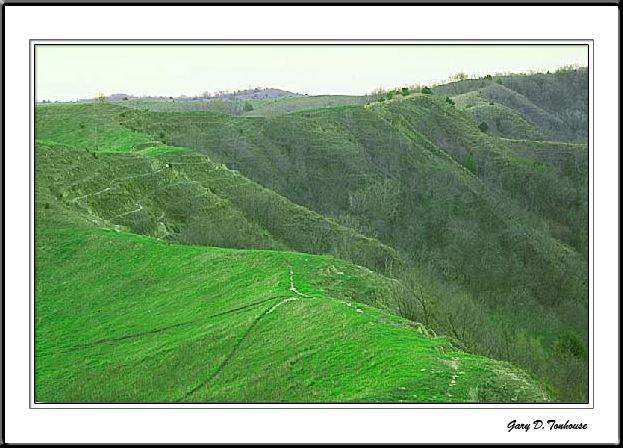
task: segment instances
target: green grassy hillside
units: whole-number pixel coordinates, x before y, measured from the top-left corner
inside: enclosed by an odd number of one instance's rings
[[[37,105],[35,116],[36,124],[36,139],[43,142],[48,141],[67,145],[79,149],[89,151],[118,152],[126,152],[151,146],[160,142],[142,133],[132,131],[120,123],[119,116],[119,108],[111,104],[81,104],[77,105]]]
[[[377,107],[345,107],[296,113],[272,119],[231,118],[222,115],[189,113],[142,113],[127,117],[129,127],[153,133],[160,129],[168,142],[197,149],[292,200],[400,250],[405,257],[422,260],[443,259],[448,279],[473,281],[474,286],[506,288],[511,277],[519,284],[542,288],[550,282],[553,271],[543,271],[544,266],[557,266],[546,259],[560,252],[581,276],[582,257],[564,248],[550,235],[546,219],[555,220],[562,236],[568,223],[574,224],[578,215],[584,212],[581,205],[570,207],[567,201],[577,198],[564,194],[574,186],[527,160],[517,157],[475,127],[468,118],[450,106],[446,107],[422,94],[416,98],[387,102]],[[535,272],[527,271],[521,261],[512,272],[504,248],[510,246],[512,251],[530,254]],[[571,289],[534,292],[545,299],[556,301],[551,295],[578,297],[577,281],[567,277],[564,282]],[[491,242],[482,255],[491,261],[472,267],[461,255],[472,257],[485,240]],[[469,239],[459,231],[461,220],[471,222],[475,238]],[[482,171],[481,177],[465,168],[465,158],[473,147],[474,171]],[[536,182],[534,191],[522,189],[527,175]],[[519,236],[527,231],[534,234],[529,239]]]
[[[550,395],[531,377],[508,364],[460,352],[445,339],[435,337],[423,326],[395,316],[401,305],[393,301],[398,282],[331,257],[279,251],[238,251],[200,246],[176,246],[153,238],[183,242],[195,219],[212,227],[206,234],[211,244],[286,247],[237,208],[244,197],[260,198],[259,189],[267,194],[266,207],[294,212],[295,221],[273,223],[314,236],[314,214],[187,149],[156,144],[125,153],[114,146],[114,141],[127,141],[126,132],[109,125],[106,135],[110,146],[97,150],[79,149],[56,142],[71,142],[74,134],[50,118],[39,116],[38,129],[48,140],[37,143],[36,238],[36,400],[40,402],[381,402],[546,401]],[[101,115],[110,116],[110,107],[93,105],[88,110],[99,128]],[[66,124],[72,123],[67,110],[59,109]],[[124,229],[153,236],[141,237],[127,233]],[[88,123],[83,107],[75,110]],[[132,136],[137,141],[149,141],[137,133]],[[357,255],[366,252],[355,247]]]
[[[487,124],[488,130],[491,134],[507,138],[533,140],[543,140],[544,136],[534,125],[524,119],[523,116],[509,107],[489,100],[478,91],[473,91],[452,97],[457,107],[462,110],[473,119],[476,125],[483,123]]]
[[[362,105],[366,103],[366,97],[362,96],[330,95],[319,95],[317,96],[310,96],[288,97],[280,98],[276,100],[260,100],[256,103],[252,103],[253,110],[246,112],[244,116],[261,116],[268,117],[310,109],[314,109],[352,105]]]
[[[547,388],[547,401],[584,402],[587,396],[587,237],[588,209],[587,148],[560,112],[572,102],[545,101],[539,95],[518,93],[498,78],[434,87],[434,95],[408,93],[366,105],[348,103],[349,98],[302,97],[252,101],[252,111],[175,110],[173,103],[132,108],[109,104],[37,106],[36,119],[36,213],[40,284],[45,306],[71,298],[60,321],[44,307],[42,357],[51,356],[40,372],[56,372],[42,393],[46,397],[81,396],[85,400],[147,400],[300,401],[346,401],[543,400],[544,389],[505,362],[527,369]],[[81,336],[71,330],[84,316],[70,324],[72,308],[90,284],[98,311],[108,307],[104,327]],[[443,374],[456,370],[454,359],[471,359],[473,375],[459,396],[431,377],[419,380],[407,366]],[[153,321],[122,323],[117,313],[136,296],[141,313],[148,313],[151,296],[164,307],[163,326]],[[66,354],[80,351],[87,356],[78,369],[62,368]],[[575,143],[551,140],[546,120],[565,123],[560,139]],[[354,302],[356,319],[378,313],[379,321],[351,322],[345,302]],[[305,311],[311,329],[299,324],[296,338],[288,328],[299,317],[297,309]],[[317,375],[330,362],[337,368],[331,386]],[[532,121],[513,101],[526,104],[547,118]],[[432,352],[452,355],[439,361],[451,370],[435,368]],[[106,281],[106,277],[127,279],[127,292]],[[421,366],[407,354],[416,348],[430,366]],[[285,322],[270,319],[281,311],[293,312]],[[301,295],[289,289],[289,267]],[[376,363],[392,365],[382,380]],[[521,395],[509,377],[520,379],[526,395]],[[233,378],[248,361],[250,374]],[[179,307],[178,297],[188,298],[189,309]],[[114,399],[113,388],[123,389],[124,398]],[[118,358],[112,351],[117,341],[123,344]],[[263,371],[262,360],[280,365]],[[217,308],[201,301],[203,290]],[[206,354],[189,362],[190,351]],[[268,343],[277,333],[280,341],[275,347]],[[293,356],[306,362],[284,363]],[[92,366],[97,372],[92,381],[88,372]],[[381,330],[378,340],[368,329]],[[56,352],[51,341],[63,341]],[[167,354],[161,370],[155,365]],[[488,130],[477,127],[489,119]],[[457,388],[458,372],[450,381]]]
[[[153,135],[161,135],[168,144],[190,146],[299,204],[398,250],[411,268],[394,275],[438,278],[436,289],[463,288],[464,294],[457,299],[491,335],[482,339],[478,329],[467,325],[459,331],[444,317],[455,312],[453,302],[442,292],[433,326],[438,332],[455,333],[474,351],[512,360],[552,378],[565,397],[585,396],[587,328],[586,323],[587,284],[586,231],[582,224],[587,222],[587,178],[581,171],[587,156],[581,145],[563,147],[573,163],[557,168],[521,153],[530,151],[531,141],[501,139],[480,131],[471,117],[439,98],[418,94],[366,106],[349,106],[303,111],[271,118],[231,117],[219,114],[178,112],[157,113],[140,111],[124,116],[127,127]],[[558,352],[562,340],[569,337],[582,348],[570,356]],[[565,371],[580,379],[570,392]],[[520,319],[515,308],[519,302],[525,311]],[[525,333],[534,338],[526,343]],[[502,316],[492,322],[489,316]]]
[[[583,255],[587,254],[586,226],[577,223],[587,223],[588,211],[588,199],[587,195],[588,175],[587,168],[588,154],[586,145],[547,144],[529,141],[514,141],[498,138],[480,130],[462,111],[440,99],[427,95],[416,95],[409,99],[389,102],[378,108],[392,112],[390,119],[403,128],[414,131],[424,136],[459,163],[468,168],[488,187],[490,197],[504,193],[500,199],[507,208],[510,203],[508,196],[524,209],[514,217],[525,222],[531,226],[548,230],[553,236],[570,245]],[[550,147],[550,162],[559,158],[559,165],[543,162],[532,148]]]
[[[278,251],[246,251],[201,247],[168,245],[148,238],[110,230],[50,229],[37,234],[36,371],[35,400],[45,402],[463,402],[467,401],[536,402],[547,400],[549,396],[529,376],[505,363],[456,351],[442,338],[431,337],[420,327],[369,305],[382,282],[376,275],[333,258]]]

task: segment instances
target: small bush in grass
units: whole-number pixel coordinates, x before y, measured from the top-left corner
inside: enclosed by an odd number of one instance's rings
[[[481,122],[478,126],[479,129],[484,133],[486,133],[488,130],[488,126],[486,122]]]
[[[422,88],[421,93],[424,94],[429,94],[429,95],[433,93],[432,89],[426,86]]]
[[[586,357],[586,350],[580,338],[574,333],[569,331],[565,331],[558,336],[554,342],[554,351],[558,356],[563,358],[572,357],[581,359]]]
[[[468,151],[467,155],[464,162],[464,165],[468,170],[474,174],[476,174],[476,166],[472,151]]]

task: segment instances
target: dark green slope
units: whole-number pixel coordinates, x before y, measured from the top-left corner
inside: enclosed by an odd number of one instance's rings
[[[517,139],[535,140],[539,141],[545,138],[542,132],[534,125],[525,119],[520,113],[505,105],[491,101],[487,98],[479,91],[469,91],[471,92],[451,97],[457,108],[463,111],[472,118],[476,125],[480,125],[486,123],[489,133],[502,137]]]
[[[547,139],[562,140],[571,131],[563,130],[565,127],[563,120],[558,116],[547,111],[536,105],[524,96],[517,93],[505,86],[496,83],[492,83],[478,92],[487,100],[494,103],[500,104],[512,110],[516,111],[527,121],[535,126]]]
[[[110,226],[175,242],[242,248],[288,249],[314,253],[333,254],[383,272],[401,264],[395,250],[294,203],[199,154],[180,148],[160,146],[133,153],[91,153],[56,144],[37,143],[37,150],[37,196],[38,214],[44,222],[54,222],[60,225]]]
[[[581,298],[583,293],[578,291],[582,275],[582,258],[551,237],[541,216],[572,222],[579,215],[578,206],[569,210],[565,188],[572,188],[540,167],[534,167],[531,160],[515,157],[481,132],[460,112],[429,97],[422,95],[410,99],[390,101],[381,106],[336,108],[292,114],[272,119],[237,119],[216,115],[176,113],[135,115],[127,122],[130,127],[154,133],[161,128],[171,143],[189,145],[298,203],[352,227],[398,249],[408,258],[443,264],[446,277],[486,289],[510,287],[509,281],[531,288],[534,294],[553,302],[560,300],[550,295]],[[552,263],[550,257],[565,259],[568,266],[554,276],[563,278],[569,289],[541,291],[559,263]],[[465,167],[465,158],[472,147],[479,178]],[[525,254],[522,261],[507,263],[510,254]],[[522,189],[527,177],[537,184],[534,190]],[[483,263],[472,265],[467,259],[479,253]],[[554,181],[564,184],[557,190],[553,189]]]
[[[550,231],[553,236],[570,245],[585,257],[587,252],[585,224],[588,218],[587,188],[588,184],[587,168],[588,156],[587,146],[501,139],[483,132],[461,111],[442,100],[428,95],[416,95],[408,99],[392,101],[377,107],[382,111],[388,111],[399,118],[389,118],[397,125],[425,136],[438,147],[452,156],[454,160],[468,168],[489,187],[489,197],[502,193],[516,202],[525,211],[517,213],[517,219],[528,221],[530,226]],[[544,151],[537,148],[548,148],[548,158],[543,157]],[[502,198],[502,202],[509,203],[507,199]],[[528,216],[527,212],[535,216]]]
[[[490,78],[471,79],[459,81],[435,87],[434,92],[439,95],[456,97],[457,105],[465,107],[469,114],[474,114],[468,107],[476,102],[489,102],[509,108],[517,113],[533,126],[547,139],[574,142],[585,142],[588,135],[588,71],[585,67],[577,69],[562,69],[552,73],[497,75]],[[512,125],[516,120],[509,121],[497,115],[482,118],[491,126],[496,119],[506,121],[505,126]],[[507,137],[518,137],[520,136],[503,133]]]

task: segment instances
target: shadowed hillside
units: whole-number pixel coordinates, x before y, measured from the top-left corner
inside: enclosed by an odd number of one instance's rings
[[[109,105],[93,106],[50,106],[60,112],[48,118],[42,113],[39,118],[52,126],[42,127],[40,135],[49,139],[38,143],[37,152],[40,183],[37,192],[44,220],[54,219],[66,223],[95,223],[114,226],[165,240],[192,244],[213,245],[238,248],[288,249],[314,253],[332,254],[382,272],[388,271],[400,262],[395,250],[321,215],[298,205],[202,155],[185,148],[166,146],[147,137],[110,124],[107,128],[98,122],[118,108]],[[78,140],[70,124],[64,132],[56,120],[72,123],[67,117],[74,107],[75,118],[84,117],[85,107],[89,110],[102,141],[113,148],[116,142],[138,141],[140,149],[129,152],[81,149],[56,143]]]
[[[529,131],[541,133],[544,139],[579,142],[586,141],[588,134],[588,71],[585,67],[576,70],[562,69],[554,73],[516,74],[466,80],[435,87],[435,94],[448,95],[457,100],[457,106],[462,105],[468,113],[478,120],[480,112],[474,106],[485,103],[504,106],[515,112],[533,126],[535,130]],[[494,127],[506,126],[511,129],[500,134],[509,137],[520,137],[516,135],[517,129],[512,124],[517,121],[517,117],[501,117],[497,115],[490,115],[488,120],[481,120],[491,124],[498,120],[503,124]]]

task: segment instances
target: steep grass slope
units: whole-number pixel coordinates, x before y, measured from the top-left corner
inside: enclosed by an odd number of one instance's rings
[[[559,237],[584,211],[580,205],[569,207],[576,196],[565,196],[572,187],[543,168],[534,169],[530,160],[514,157],[477,129],[469,119],[451,106],[446,107],[424,94],[411,99],[398,100],[367,108],[355,106],[300,112],[270,119],[233,118],[215,114],[197,113],[139,113],[126,117],[131,128],[151,133],[162,132],[168,142],[197,149],[292,200],[398,249],[406,257],[423,261],[443,264],[447,278],[471,283],[473,287],[507,289],[511,284],[527,286],[543,301],[556,302],[561,297],[581,298],[578,286],[582,280],[582,258],[550,235],[544,218],[554,220],[561,229]],[[472,147],[476,165],[487,164],[480,177],[465,167],[464,159]],[[549,287],[552,278],[560,278],[564,290]],[[524,255],[514,266],[507,261],[511,253]],[[527,176],[535,185],[534,191],[522,189]],[[476,254],[484,261],[479,266],[468,262]],[[569,239],[580,236],[572,227]],[[563,268],[551,258],[564,259]]]
[[[119,108],[111,104],[79,104],[75,105],[41,105],[37,106],[35,115],[36,139],[43,142],[48,141],[68,145],[75,148],[88,151],[121,152],[126,152],[139,149],[157,144],[157,140],[144,134],[129,130],[119,122]]]
[[[505,105],[491,101],[484,96],[480,91],[472,91],[467,93],[451,97],[457,107],[462,110],[473,119],[476,124],[486,123],[489,132],[494,135],[507,138],[533,140],[544,140],[543,134],[531,123],[526,120],[522,115],[511,108]]]
[[[420,327],[368,305],[371,291],[378,289],[379,277],[334,258],[280,251],[240,251],[192,246],[177,246],[109,229],[58,228],[37,233],[36,340],[36,378],[35,399],[40,402],[462,402],[466,401],[533,402],[548,400],[547,394],[529,376],[505,363],[456,351],[442,338],[431,337]]]
[[[124,110],[107,104],[86,106],[49,106],[38,109],[37,137],[48,138],[37,143],[37,173],[42,182],[38,183],[37,193],[43,212],[54,219],[119,226],[130,231],[177,242],[243,248],[289,249],[315,253],[332,254],[383,272],[400,263],[397,253],[385,245],[296,204],[250,180],[203,155],[185,148],[166,146],[142,134],[115,127]],[[105,138],[114,149],[86,150],[67,145],[74,141],[76,129],[80,130],[81,121],[108,131]],[[135,140],[145,142],[131,152],[122,152],[113,143],[125,144],[127,134]],[[109,130],[99,123],[109,118]],[[51,108],[58,109],[59,114],[49,113]],[[76,210],[87,213],[76,215]]]
[[[433,336],[424,326],[396,317],[400,305],[393,301],[398,282],[332,257],[280,251],[241,251],[204,246],[214,244],[281,249],[300,245],[308,237],[311,250],[317,250],[337,235],[343,245],[369,263],[375,250],[386,264],[392,250],[297,205],[186,148],[167,146],[117,125],[122,110],[106,105],[38,108],[37,135],[36,158],[36,296],[35,399],[39,402],[406,402],[537,402],[551,399],[543,387],[524,372],[504,363],[458,351],[446,339]],[[96,129],[99,145],[90,146],[87,136]],[[165,241],[179,241],[201,245],[175,245]]]

